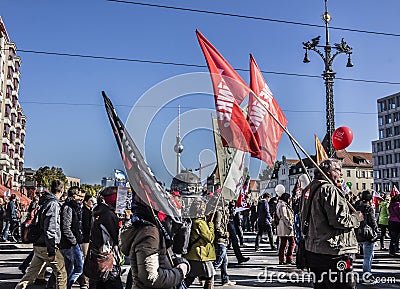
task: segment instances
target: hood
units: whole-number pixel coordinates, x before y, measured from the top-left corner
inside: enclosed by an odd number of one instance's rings
[[[41,196],[39,200],[39,204],[40,206],[49,202],[50,201],[54,200],[58,201],[58,199],[54,194],[47,192],[45,193]]]
[[[96,217],[101,215],[107,212],[112,211],[114,211],[106,204],[102,203],[98,203],[93,209],[93,216]]]

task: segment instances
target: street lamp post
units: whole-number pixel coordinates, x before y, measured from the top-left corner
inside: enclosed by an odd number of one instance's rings
[[[326,93],[326,124],[327,130],[326,134],[328,146],[327,149],[328,156],[335,156],[335,151],[332,144],[331,138],[334,131],[335,124],[334,117],[334,110],[333,87],[334,79],[336,74],[333,70],[332,66],[333,62],[337,55],[344,53],[348,55],[347,67],[353,67],[353,64],[351,60],[352,49],[342,38],[341,43],[335,43],[333,47],[330,45],[329,38],[329,29],[328,25],[331,20],[327,5],[328,0],[325,0],[325,13],[321,16],[325,24],[325,28],[326,42],[324,46],[318,46],[319,42],[321,36],[318,36],[309,41],[302,43],[305,50],[305,55],[303,61],[305,63],[311,62],[308,56],[308,51],[315,51],[322,59],[324,61],[325,69],[322,75],[325,81]],[[323,52],[316,47],[322,47],[324,52]],[[334,48],[335,52],[331,55]]]

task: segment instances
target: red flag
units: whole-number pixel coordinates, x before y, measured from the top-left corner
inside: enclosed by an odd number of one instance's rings
[[[236,203],[236,207],[235,212],[238,212],[243,211],[250,208],[250,206],[248,202],[247,203],[247,198],[244,190],[241,190],[240,194],[239,195]]]
[[[375,191],[374,191],[373,195],[373,199],[372,206],[375,211],[378,207],[380,203],[383,199],[380,194]]]
[[[277,149],[283,130],[268,112],[262,104],[250,92],[248,110],[248,120],[251,128],[259,144],[260,150],[257,154],[252,154],[252,156],[260,159],[267,163],[269,167],[274,167],[274,162],[276,158]],[[287,124],[287,120],[280,108],[268,86],[259,69],[256,62],[250,53],[250,89],[260,98],[263,103],[280,122],[285,128]]]
[[[222,137],[224,146],[230,147],[255,154],[259,153],[259,147],[257,142],[244,115],[239,106],[243,100],[248,94],[250,90],[245,82],[213,46],[200,32],[196,30],[196,34],[200,45],[205,57],[210,73],[213,85],[219,130]]]

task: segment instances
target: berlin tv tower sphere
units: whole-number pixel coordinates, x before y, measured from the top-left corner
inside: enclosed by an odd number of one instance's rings
[[[177,153],[182,153],[183,149],[183,145],[181,144],[176,144],[174,147],[174,151]]]

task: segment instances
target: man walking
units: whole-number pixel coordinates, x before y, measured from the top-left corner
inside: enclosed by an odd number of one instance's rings
[[[64,263],[64,259],[59,249],[59,245],[61,237],[60,220],[60,208],[59,199],[63,193],[64,183],[59,180],[54,180],[51,185],[51,193],[46,192],[39,198],[39,206],[41,207],[38,212],[41,231],[39,238],[33,244],[34,255],[30,265],[25,274],[15,288],[18,289],[25,289],[28,285],[32,284],[43,267],[47,265],[51,267],[57,279],[58,287],[60,289],[67,289],[67,275]]]
[[[355,279],[353,275],[352,255],[358,252],[358,245],[354,231],[363,219],[362,212],[357,212],[351,213],[347,202],[342,192],[336,185],[340,183],[342,162],[340,160],[334,159],[327,159],[319,165],[320,168],[331,181],[326,180],[320,172],[316,170],[315,178],[304,190],[302,194],[302,202],[300,212],[301,223],[304,229],[304,223],[309,214],[308,229],[308,233],[305,237],[305,246],[308,265],[310,269],[315,275],[314,288],[347,288],[352,289],[356,288]],[[308,214],[309,207],[311,208]]]
[[[264,233],[267,233],[269,240],[270,245],[272,250],[276,250],[276,248],[273,241],[272,228],[272,219],[270,213],[269,206],[269,202],[271,198],[271,194],[267,193],[262,196],[262,197],[258,204],[258,231],[256,238],[255,245],[255,251],[259,251],[259,244],[261,240]]]
[[[60,246],[62,254],[64,257],[65,265],[68,277],[67,288],[71,289],[73,284],[83,272],[83,255],[80,246],[83,240],[82,231],[82,213],[81,204],[84,198],[84,194],[81,194],[81,190],[76,185],[68,189],[68,196],[61,208],[61,239]]]

